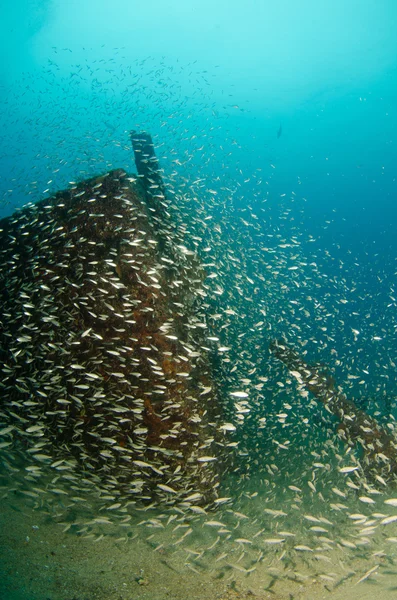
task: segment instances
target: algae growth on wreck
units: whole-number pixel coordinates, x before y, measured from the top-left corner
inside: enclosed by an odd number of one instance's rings
[[[210,458],[215,438],[222,433],[211,421],[220,408],[215,403],[208,357],[200,347],[206,339],[200,334],[203,325],[197,305],[204,273],[198,266],[193,253],[183,249],[158,215],[151,215],[138,181],[122,171],[113,171],[25,209],[2,223],[2,268],[1,278],[3,327],[1,345],[3,408],[7,422],[4,435],[13,437],[33,460],[28,472],[37,478],[42,464],[51,464],[63,480],[76,467],[81,467],[86,477],[101,478],[108,493],[124,493],[128,498],[149,501],[159,495],[169,503],[175,494],[179,499],[196,495],[198,500],[215,493],[217,485]]]

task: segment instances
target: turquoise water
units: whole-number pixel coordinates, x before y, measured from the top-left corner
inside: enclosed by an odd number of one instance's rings
[[[222,467],[217,505],[204,514],[154,505],[147,514],[124,506],[113,510],[114,499],[103,501],[88,488],[84,510],[71,501],[70,481],[58,480],[44,460],[41,480],[25,468],[32,464],[9,432],[3,433],[1,484],[2,527],[1,550],[5,573],[1,599],[135,598],[183,597],[188,589],[194,598],[211,598],[211,585],[219,585],[218,594],[265,594],[268,587],[283,598],[292,593],[301,598],[331,597],[375,568],[355,590],[378,585],[385,598],[393,592],[395,525],[380,522],[393,514],[393,484],[374,479],[365,472],[365,453],[355,439],[350,447],[339,438],[341,415],[334,415],[301,386],[301,381],[268,350],[272,340],[283,338],[318,373],[322,373],[393,437],[397,416],[396,349],[396,222],[397,44],[395,37],[397,10],[394,2],[355,1],[249,2],[122,2],[23,2],[7,2],[2,11],[0,44],[5,58],[0,67],[0,218],[8,217],[28,202],[35,203],[117,167],[135,174],[130,130],[150,132],[166,187],[168,210],[180,244],[197,255],[206,272],[199,314],[206,322],[207,343],[200,343],[209,357],[222,416],[215,428],[232,425],[216,447]],[[1,414],[0,431],[15,424],[6,408]],[[119,557],[126,554],[133,567],[128,577]],[[112,531],[96,519],[112,514]],[[373,457],[383,478],[381,459]],[[120,526],[127,513],[132,521]],[[2,387],[9,373],[2,370]],[[79,559],[86,553],[86,569]],[[99,573],[109,573],[106,584]],[[182,577],[187,588],[177,588]]]

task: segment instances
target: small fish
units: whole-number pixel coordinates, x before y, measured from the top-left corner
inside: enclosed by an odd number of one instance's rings
[[[359,467],[357,466],[347,466],[339,469],[339,472],[344,474],[353,472],[359,469]]]
[[[375,566],[368,570],[356,583],[356,585],[364,581],[369,578],[372,574],[376,572],[380,565],[375,565]]]

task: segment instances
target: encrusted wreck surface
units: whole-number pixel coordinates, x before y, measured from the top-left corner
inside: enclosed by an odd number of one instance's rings
[[[77,472],[100,487],[143,502],[159,499],[165,502],[209,502],[215,497],[218,483],[216,449],[219,432],[219,409],[212,382],[210,361],[203,346],[205,339],[205,320],[199,305],[205,293],[201,286],[205,274],[194,255],[181,245],[164,218],[148,203],[146,186],[120,169],[81,183],[35,205],[30,205],[0,223],[0,300],[1,322],[0,345],[1,380],[0,429],[4,430],[0,441],[3,448],[24,447],[32,462],[31,474],[38,474],[44,465],[52,465],[57,476],[71,480]]]

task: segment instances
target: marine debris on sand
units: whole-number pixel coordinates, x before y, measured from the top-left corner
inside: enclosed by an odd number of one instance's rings
[[[355,403],[346,396],[340,388],[336,386],[332,378],[324,373],[321,369],[308,363],[293,349],[283,340],[273,340],[270,345],[270,349],[274,356],[283,362],[291,373],[297,380],[299,387],[306,389],[320,402],[325,406],[326,410],[337,417],[339,421],[338,433],[341,439],[351,446],[358,445],[362,450],[363,454],[362,461],[363,465],[368,472],[377,473],[390,480],[395,478],[397,474],[397,441],[395,437],[384,430],[375,419],[365,412],[357,407]]]
[[[30,475],[36,479],[44,466],[51,467],[62,483],[74,483],[76,470],[84,481],[112,493],[145,502],[160,498],[166,505],[180,502],[207,503],[216,498],[218,483],[216,440],[225,438],[225,432],[219,429],[220,406],[212,380],[211,363],[203,342],[206,328],[205,315],[200,307],[206,294],[202,286],[205,273],[194,253],[185,248],[167,219],[164,189],[150,135],[131,133],[140,178],[134,177],[119,169],[79,183],[35,204],[31,204],[0,222],[0,303],[1,321],[0,344],[1,382],[0,427],[2,434],[0,447],[6,452],[19,447],[30,460]]]

